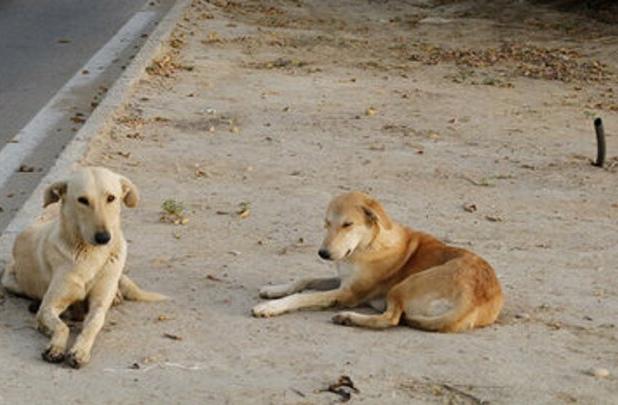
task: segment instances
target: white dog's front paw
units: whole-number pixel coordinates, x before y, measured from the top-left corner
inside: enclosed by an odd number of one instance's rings
[[[270,302],[265,302],[257,305],[253,307],[252,312],[253,316],[258,317],[270,317],[278,315],[283,312],[276,303],[276,301],[268,301]]]
[[[282,284],[284,285],[279,285],[265,286],[260,289],[259,294],[260,298],[278,298],[286,296],[290,294],[289,289],[289,284]]]
[[[78,369],[80,368],[89,362],[91,357],[90,353],[79,349],[72,349],[67,355],[65,360],[68,365],[73,368]]]

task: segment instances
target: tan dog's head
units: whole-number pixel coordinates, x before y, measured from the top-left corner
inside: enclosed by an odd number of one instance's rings
[[[331,201],[327,209],[325,221],[326,235],[318,253],[323,259],[337,261],[351,256],[357,251],[364,249],[369,246],[381,229],[389,229],[393,226],[391,220],[379,202],[364,193],[356,192],[350,192],[338,196]]]
[[[120,213],[122,201],[128,207],[135,207],[139,200],[138,190],[130,180],[107,169],[98,167],[87,167],[79,170],[72,174],[69,179],[52,184],[46,189],[44,199],[44,206],[60,201],[61,203],[62,220],[69,231],[75,234],[83,241],[92,245],[106,245],[115,237],[114,233],[120,230]]]

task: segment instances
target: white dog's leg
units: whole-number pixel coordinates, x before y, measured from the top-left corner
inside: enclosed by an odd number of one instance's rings
[[[119,272],[105,267],[101,270],[106,275],[100,278],[90,292],[88,299],[89,310],[83,325],[82,332],[78,335],[74,344],[67,356],[67,363],[74,368],[79,368],[83,365],[89,362],[91,355],[91,350],[97,336],[104,324],[106,315],[116,296],[117,287],[120,275]]]
[[[42,301],[36,316],[38,329],[45,334],[52,337],[46,350],[42,354],[44,360],[54,363],[60,362],[64,360],[65,352],[69,334],[69,328],[60,318],[60,314],[62,314],[72,302],[83,298],[83,286],[76,283],[68,279],[57,277],[59,278],[53,279],[49,289]]]

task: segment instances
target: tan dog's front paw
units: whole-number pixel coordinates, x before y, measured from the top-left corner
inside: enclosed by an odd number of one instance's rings
[[[254,317],[269,317],[278,315],[284,312],[277,306],[276,301],[268,301],[270,302],[265,302],[257,305],[252,309],[252,313]]]
[[[351,313],[349,312],[339,312],[332,317],[332,322],[339,325],[350,326],[354,325],[351,319]]]
[[[66,358],[66,364],[75,369],[78,369],[89,362],[90,358],[90,353],[85,353],[79,350],[69,352]]]
[[[289,287],[286,283],[285,285],[279,285],[265,286],[260,289],[259,294],[260,298],[280,298],[290,294]]]
[[[53,346],[49,346],[43,353],[42,351],[42,358],[46,361],[50,363],[58,363],[62,362],[65,358],[65,353],[63,349],[58,347]]]

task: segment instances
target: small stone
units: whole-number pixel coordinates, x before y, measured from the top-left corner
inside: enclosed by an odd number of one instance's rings
[[[606,378],[610,376],[609,370],[608,370],[604,368],[592,368],[594,369],[590,370],[590,375],[594,376],[596,378]]]
[[[515,315],[515,318],[525,320],[529,320],[530,318],[530,314],[526,313],[527,312],[523,312]]]

